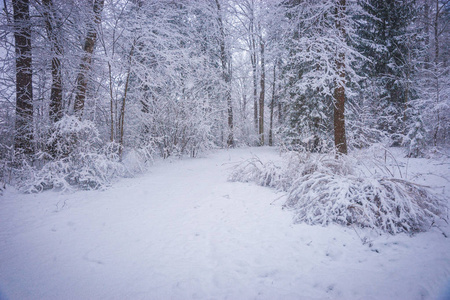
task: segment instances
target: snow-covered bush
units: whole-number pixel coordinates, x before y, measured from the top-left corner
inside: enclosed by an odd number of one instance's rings
[[[233,181],[253,181],[261,185],[273,187],[287,192],[287,201],[283,207],[294,210],[295,214],[295,221],[324,225],[335,223],[347,226],[351,225],[371,228],[391,233],[422,231],[427,230],[437,218],[442,218],[442,214],[445,210],[445,202],[441,197],[431,192],[428,188],[403,179],[393,177],[388,174],[378,175],[367,175],[353,167],[359,163],[355,158],[341,156],[337,158],[329,154],[288,153],[282,165],[278,166],[271,162],[264,164],[258,159],[254,158],[239,165],[234,169],[229,179]]]
[[[404,139],[403,143],[406,148],[408,157],[423,157],[425,152],[426,147],[426,143],[425,139],[427,135],[424,125],[420,117],[416,117],[414,122],[411,124],[407,134]]]
[[[13,161],[14,154],[14,150],[12,146],[8,146],[4,144],[0,143],[0,189],[6,185],[6,183],[10,183],[12,175],[12,167],[11,165]],[[0,194],[1,196],[1,192],[0,190]]]
[[[97,188],[109,184],[112,178],[126,175],[126,170],[123,165],[119,162],[118,149],[118,145],[112,144],[102,145],[100,140],[98,131],[94,123],[87,121],[81,121],[74,116],[66,116],[59,120],[55,125],[48,141],[48,145],[50,149],[49,153],[41,153],[38,155],[41,160],[48,161],[39,169],[33,168],[26,163],[22,170],[25,175],[26,180],[19,182],[19,189],[25,192],[37,192],[46,189],[54,188],[64,190],[68,190],[75,186],[85,189]]]
[[[147,144],[139,148],[133,148],[126,152],[124,155],[122,162],[128,171],[134,174],[144,172],[149,165],[154,162],[154,156],[156,155],[156,151],[152,145],[153,144]]]
[[[279,189],[283,189],[284,185],[284,175],[285,175],[280,166],[277,166],[271,161],[265,164],[256,156],[253,159],[249,160],[235,168],[229,177],[229,181],[251,182],[255,182],[262,186],[266,186],[275,188]]]

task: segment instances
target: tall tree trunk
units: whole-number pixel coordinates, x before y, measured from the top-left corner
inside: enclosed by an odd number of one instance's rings
[[[88,81],[88,74],[91,66],[92,56],[94,49],[97,37],[97,32],[95,27],[99,25],[101,21],[101,16],[104,4],[104,0],[95,0],[93,7],[93,22],[89,22],[87,35],[85,41],[83,48],[84,54],[81,61],[80,66],[79,72],[76,79],[76,91],[74,109],[75,114],[81,119],[83,114],[86,96]]]
[[[216,0],[217,12],[218,12],[217,21],[219,26],[220,34],[220,39],[219,43],[220,47],[220,55],[222,67],[222,76],[225,82],[226,86],[226,94],[227,112],[228,130],[227,143],[228,147],[232,147],[234,145],[233,126],[233,112],[231,94],[231,69],[229,56],[226,48],[225,39],[225,33],[222,16],[222,11],[221,6],[219,0]]]
[[[283,120],[283,109],[281,101],[278,100],[277,102],[278,118],[278,123],[281,124],[282,124]]]
[[[227,85],[227,92],[226,96],[227,100],[227,111],[229,132],[228,137],[227,143],[228,147],[230,147],[234,146],[234,129],[233,114],[233,110],[231,94],[231,61],[228,62],[228,66],[227,81],[226,79]]]
[[[121,161],[122,159],[123,150],[124,142],[124,128],[125,108],[126,102],[129,83],[130,76],[131,72],[131,62],[133,54],[136,41],[134,41],[129,55],[129,66],[125,83],[123,99],[122,100],[122,104],[119,119],[119,129],[120,133],[119,142],[120,147],[119,148],[119,157]]]
[[[50,112],[49,112],[51,121],[54,123],[58,121],[62,118],[63,114],[62,91],[62,74],[60,58],[63,54],[63,49],[60,40],[56,31],[57,24],[56,18],[54,14],[54,6],[52,0],[43,0],[42,2],[44,6],[44,14],[46,29],[49,41],[51,42],[52,58],[51,68],[52,74],[52,82],[50,100]]]
[[[274,62],[273,75],[272,93],[272,97],[270,107],[270,114],[269,133],[268,142],[269,146],[273,146],[273,118],[274,110],[275,98],[276,78],[276,61]]]
[[[429,0],[424,0],[424,29],[425,33],[424,40],[426,50],[425,57],[425,68],[427,69],[429,68],[430,60],[430,48],[429,50],[430,42],[430,5]]]
[[[109,60],[108,62],[109,82],[110,103],[110,143],[114,142],[115,138],[114,133],[114,110],[117,114],[117,101],[114,101],[113,87],[112,70],[112,66]],[[115,111],[114,109],[114,102],[116,102],[116,110]],[[127,75],[127,79],[128,81],[128,77]],[[117,119],[117,115],[116,116]]]
[[[439,4],[439,0],[435,0],[436,7],[435,8],[435,13],[433,25],[434,33],[434,76],[435,81],[436,97],[435,101],[437,108],[440,101],[440,89],[439,66],[439,17],[440,11]],[[438,136],[439,131],[440,127],[440,113],[438,108],[436,114],[437,120],[433,136],[433,143],[435,147],[437,146]]]
[[[264,49],[265,45],[264,42],[260,28],[260,26],[257,27],[259,27],[260,41],[261,68],[260,87],[259,110],[259,134],[260,146],[264,146],[265,142],[264,137],[264,113],[265,91],[265,64]]]
[[[345,127],[345,103],[346,99],[345,90],[345,54],[342,49],[338,49],[336,61],[337,72],[339,76],[339,80],[336,81],[336,86],[334,92],[334,134],[335,146],[338,153],[343,154],[347,154],[347,147]],[[346,6],[346,0],[339,0],[335,10],[335,23],[340,35],[341,42],[345,42],[345,36],[346,34],[344,21]]]
[[[257,134],[258,130],[258,109],[257,90],[257,73],[256,56],[256,52],[253,52],[251,55],[252,70],[253,84],[253,88],[254,116],[254,123],[255,131]]]
[[[32,58],[31,35],[31,27],[29,11],[29,0],[13,0],[14,22],[15,54],[16,52],[16,117],[15,124],[16,130],[14,144],[16,150],[22,151],[26,154],[33,154],[33,100],[32,77]]]
[[[258,110],[257,87],[257,61],[256,44],[255,35],[254,12],[254,5],[253,0],[250,8],[250,12],[249,33],[250,55],[251,63],[252,67],[253,87],[253,91],[254,113],[254,121],[255,133],[258,133]]]

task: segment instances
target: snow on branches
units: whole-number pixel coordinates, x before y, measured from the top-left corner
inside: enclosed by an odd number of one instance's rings
[[[126,169],[119,161],[117,145],[111,144],[102,145],[98,131],[94,123],[90,121],[81,121],[75,116],[64,116],[61,120],[55,123],[52,134],[48,140],[49,153],[40,153],[39,158],[45,160],[51,156],[51,159],[46,162],[42,168],[38,169],[32,167],[27,164],[23,167],[22,172],[27,179],[23,181],[19,181],[19,189],[24,192],[38,192],[45,189],[49,189],[53,188],[63,190],[70,190],[75,187],[79,187],[85,189],[95,189],[109,184],[112,178],[126,175]]]
[[[330,154],[319,154],[292,152],[286,154],[282,165],[277,165],[272,162],[264,163],[256,157],[236,166],[229,178],[232,181],[251,181],[263,186],[268,186],[287,192],[287,200],[284,207],[295,212],[295,222],[303,222],[313,225],[317,224],[323,226],[333,223],[349,226],[353,225],[363,228],[369,228],[393,234],[404,232],[424,231],[429,229],[436,219],[444,218],[445,202],[441,196],[431,192],[429,188],[404,179],[392,177],[388,174],[378,175],[368,175],[355,168],[357,161],[350,156],[340,156],[336,158]]]

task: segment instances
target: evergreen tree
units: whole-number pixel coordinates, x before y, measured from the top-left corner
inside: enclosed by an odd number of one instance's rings
[[[404,119],[406,106],[414,93],[410,83],[413,70],[411,63],[411,57],[414,46],[411,41],[411,28],[415,15],[415,0],[395,0],[391,1],[379,0],[369,0],[362,5],[365,12],[362,16],[358,18],[361,25],[358,33],[364,42],[359,45],[359,50],[370,59],[363,67],[362,71],[369,79],[372,93],[371,97],[373,101],[372,105],[373,113],[379,115],[377,127],[391,135],[391,145],[400,145],[402,141],[402,134],[405,128]]]

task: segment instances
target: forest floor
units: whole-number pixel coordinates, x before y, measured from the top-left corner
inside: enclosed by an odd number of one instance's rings
[[[0,299],[363,299],[449,299],[450,295],[450,227],[444,223],[424,233],[389,235],[378,235],[371,231],[334,225],[326,227],[292,223],[292,211],[282,210],[285,194],[251,183],[228,182],[227,178],[233,166],[255,154],[263,160],[280,159],[275,148],[248,148],[217,151],[197,159],[167,160],[158,162],[146,173],[134,178],[122,179],[104,191],[80,191],[73,193],[47,192],[25,195],[8,188],[0,199]],[[450,160],[409,159],[407,163],[409,176],[419,183],[433,185],[438,192],[450,195]]]

